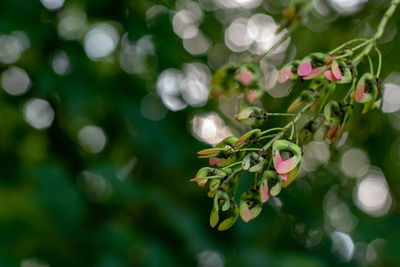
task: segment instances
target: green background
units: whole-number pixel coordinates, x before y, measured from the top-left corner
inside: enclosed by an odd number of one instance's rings
[[[182,39],[174,33],[172,22],[175,12],[183,5],[172,1],[121,0],[67,1],[61,9],[54,11],[48,10],[39,1],[1,0],[0,5],[0,34],[8,35],[15,31],[23,31],[31,44],[16,63],[0,64],[0,73],[13,65],[26,71],[32,83],[27,93],[15,97],[0,89],[0,266],[31,266],[32,262],[54,266],[189,266],[315,266],[359,265],[394,266],[400,263],[400,219],[398,201],[400,194],[400,154],[399,129],[396,125],[397,113],[386,114],[377,109],[361,116],[359,107],[352,123],[346,149],[332,148],[329,162],[302,177],[270,204],[266,204],[260,216],[247,224],[239,220],[234,227],[225,232],[219,232],[209,226],[208,219],[212,203],[205,190],[188,181],[207,161],[196,158],[196,151],[210,147],[195,138],[191,131],[191,118],[218,109],[213,101],[202,107],[188,107],[179,111],[167,111],[157,96],[156,84],[158,76],[167,68],[183,69],[184,64],[198,62],[209,65],[209,55],[192,55],[184,48]],[[73,4],[86,13],[88,24],[113,21],[120,36],[127,31],[129,39],[133,44],[145,36],[151,36],[155,54],[145,54],[145,72],[130,74],[120,68],[118,55],[121,45],[106,59],[92,60],[85,54],[83,37],[78,40],[66,40],[58,32],[60,13]],[[329,3],[320,0],[329,11],[323,16],[311,16],[313,26],[321,26],[318,32],[302,24],[291,37],[291,46],[296,48],[298,59],[314,51],[327,51],[350,39],[362,36],[371,36],[389,2],[376,0],[367,2],[360,11],[350,14],[341,14]],[[353,146],[368,153],[370,164],[381,169],[384,174],[392,200],[390,209],[383,216],[375,217],[359,209],[354,202],[353,193],[359,180],[346,177],[340,167],[342,154]],[[271,15],[278,23],[281,19],[279,13],[288,1],[264,1],[259,6],[251,9],[217,7],[206,10],[205,1],[200,1],[204,18],[199,27],[212,44],[224,44],[224,32],[234,18],[260,13]],[[355,245],[353,256],[346,260],[332,246],[332,233],[339,230],[330,225],[324,205],[328,191],[336,194],[356,224],[348,233]],[[400,36],[398,30],[400,13],[396,12],[387,27],[389,33],[380,47],[384,58],[382,78],[400,70]],[[49,128],[37,130],[24,120],[24,107],[31,98],[41,98],[49,102],[55,113],[54,120]],[[108,139],[101,153],[90,153],[79,143],[78,132],[84,125],[96,125],[102,129]],[[298,91],[285,98],[277,99],[266,94],[263,101],[265,108],[282,112],[297,95]],[[61,76],[54,72],[51,61],[60,49],[69,57],[69,71]],[[143,116],[144,96],[153,96],[155,114],[167,114],[155,121]],[[155,5],[163,6],[162,11],[150,18],[146,12]],[[225,54],[221,63],[227,63],[232,52],[224,47]],[[83,182],[85,174],[95,180],[94,185]],[[123,166],[128,166],[122,179],[117,175]],[[221,24],[221,16],[225,16],[228,22]],[[216,66],[209,66],[211,73]]]

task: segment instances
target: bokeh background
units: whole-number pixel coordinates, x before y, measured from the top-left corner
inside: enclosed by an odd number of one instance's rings
[[[305,147],[305,164],[300,178],[276,198],[269,200],[258,218],[247,224],[239,220],[234,227],[223,233],[209,227],[208,219],[212,203],[205,190],[188,181],[207,162],[196,158],[196,151],[207,148],[230,134],[240,135],[247,130],[232,119],[237,107],[237,99],[208,100],[208,87],[211,74],[223,65],[253,59],[267,50],[278,37],[274,33],[281,18],[280,12],[289,4],[287,0],[122,0],[118,1],[106,0],[1,0],[0,8],[0,266],[42,267],[47,266],[215,266],[368,266],[395,266],[400,264],[400,218],[398,201],[400,196],[400,56],[399,11],[390,21],[380,44],[384,56],[383,73],[384,87],[381,108],[362,116],[356,114],[349,132],[333,147],[329,148],[324,142],[314,141]],[[267,92],[260,103],[269,111],[284,111],[305,85],[276,86],[277,70],[283,63],[315,51],[327,51],[352,38],[372,36],[388,2],[379,0],[315,0],[314,7],[290,39],[262,61],[263,83]],[[263,126],[270,127],[281,121],[271,120]]]

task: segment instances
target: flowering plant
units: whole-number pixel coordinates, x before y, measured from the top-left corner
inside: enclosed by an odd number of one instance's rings
[[[306,87],[288,108],[286,113],[269,113],[264,109],[252,105],[265,93],[259,81],[261,73],[257,63],[246,62],[238,66],[226,66],[215,73],[211,83],[211,94],[217,98],[223,95],[243,94],[246,102],[236,116],[237,121],[247,126],[260,127],[271,116],[284,116],[293,118],[285,126],[266,129],[256,128],[239,137],[231,136],[221,141],[213,148],[206,149],[198,152],[200,158],[209,158],[209,167],[201,168],[191,181],[197,182],[199,186],[204,187],[209,184],[209,197],[215,198],[210,218],[210,226],[215,227],[220,223],[217,230],[225,230],[231,227],[240,215],[244,222],[249,222],[260,214],[263,204],[269,200],[270,196],[276,196],[296,179],[301,169],[303,161],[302,146],[313,139],[316,132],[321,131],[329,144],[335,143],[346,129],[357,104],[363,104],[362,114],[374,109],[381,90],[380,76],[382,61],[382,57],[376,42],[382,35],[388,20],[393,14],[400,0],[392,0],[391,4],[382,18],[373,37],[369,39],[360,38],[351,40],[328,52],[316,52],[288,63],[282,67],[278,74],[278,83],[285,83],[290,80],[308,82]],[[288,32],[268,51],[261,58],[280,45],[297,26],[305,12],[309,10],[311,1],[294,1],[284,13],[284,21],[278,31],[287,26]],[[238,205],[235,196],[243,172],[247,172],[255,177],[251,188],[241,194]],[[335,94],[337,84],[348,84],[348,92],[340,102],[330,98]],[[357,66],[367,57],[370,68],[369,72],[359,75]],[[371,52],[377,52],[378,66],[375,70],[370,56]],[[304,122],[300,126],[299,121],[303,118]]]

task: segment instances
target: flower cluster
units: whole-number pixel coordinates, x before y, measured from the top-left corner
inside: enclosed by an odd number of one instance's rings
[[[267,132],[262,132],[259,128],[248,132],[239,138],[232,136],[223,140],[213,148],[203,150],[198,152],[199,157],[204,158],[209,158],[209,165],[214,167],[204,167],[199,170],[196,175],[197,176],[190,181],[197,182],[199,186],[204,187],[209,183],[209,189],[208,196],[215,199],[210,217],[210,224],[213,228],[220,222],[218,230],[225,230],[231,227],[240,215],[243,221],[248,222],[258,216],[262,209],[263,204],[269,200],[270,195],[276,196],[280,193],[281,189],[290,185],[294,180],[300,171],[303,161],[301,148],[292,141],[281,139],[271,142],[272,146],[267,145],[261,148],[260,142],[265,139]],[[248,172],[254,176],[254,182],[252,188],[242,193],[238,205],[235,201],[235,195],[241,177],[244,172]]]
[[[192,180],[202,187],[209,185],[208,196],[214,200],[210,218],[210,225],[222,231],[231,227],[239,216],[245,223],[259,216],[265,202],[276,196],[296,179],[302,167],[303,161],[301,146],[313,140],[319,131],[327,143],[332,144],[339,139],[342,133],[346,130],[358,104],[363,104],[362,114],[375,108],[380,91],[381,83],[379,78],[382,60],[381,54],[375,43],[381,37],[388,19],[393,13],[400,0],[394,0],[382,19],[375,35],[370,39],[354,39],[345,43],[328,53],[317,52],[284,65],[278,73],[278,83],[284,83],[289,80],[300,81],[301,90],[298,97],[292,102],[286,113],[269,113],[263,109],[254,105],[264,92],[259,80],[261,73],[256,63],[246,62],[239,66],[228,66],[216,71],[211,83],[211,95],[218,99],[222,94],[229,97],[235,94],[242,94],[247,103],[241,103],[241,110],[235,115],[236,120],[248,127],[258,127],[239,137],[233,136],[226,138],[213,147],[198,152],[199,158],[209,158],[209,166],[201,168]],[[292,29],[296,26],[312,1],[302,0],[294,0],[284,13],[283,26]],[[285,126],[261,130],[262,124],[271,116],[284,116],[292,118]],[[251,187],[240,194],[240,198],[235,198],[240,179],[246,179],[249,175],[255,177]],[[370,71],[358,76],[358,66],[366,56],[370,66]],[[378,57],[378,67],[375,74],[370,53],[374,47]],[[285,35],[283,39],[279,40],[264,56],[281,44],[288,35]],[[346,95],[342,100],[338,100],[338,95]],[[299,123],[302,117],[304,122]],[[362,48],[361,52],[356,51]]]

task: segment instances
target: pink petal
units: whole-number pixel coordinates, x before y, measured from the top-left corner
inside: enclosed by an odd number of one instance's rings
[[[253,90],[249,91],[246,95],[246,98],[249,103],[253,103],[257,100],[258,94],[259,93],[255,90]]]
[[[302,78],[305,80],[307,80],[312,79],[320,74],[321,74],[322,70],[323,72],[323,67],[317,67],[319,68],[312,69],[311,73],[308,75]]]
[[[208,180],[206,179],[202,180],[204,181],[199,181],[198,184],[200,187],[204,187]]]
[[[294,157],[292,157],[286,160],[282,160],[282,159],[279,152],[277,152],[274,161],[275,169],[278,174],[282,174],[290,172],[292,169],[296,167],[295,165],[294,167],[295,161],[296,161]]]
[[[338,56],[332,56],[323,60],[326,62],[330,62],[336,59]]]
[[[285,68],[287,69],[283,69],[279,71],[278,76],[278,81],[279,83],[283,83],[287,81],[291,76],[291,68]]]
[[[268,185],[266,182],[262,191],[261,197],[262,203],[264,203],[268,201],[269,199],[269,192]]]
[[[309,61],[307,61],[301,64],[300,65],[298,69],[298,75],[304,77],[302,76],[306,76],[310,74],[312,70],[312,66],[311,61],[310,59]]]
[[[365,84],[363,83],[357,88],[356,92],[355,99],[357,102],[361,101],[365,94]]]
[[[245,222],[249,222],[252,216],[252,214],[249,208],[247,206],[246,208],[242,213],[242,218]]]
[[[246,86],[250,85],[250,84],[252,81],[253,77],[253,73],[250,71],[245,69],[243,70],[242,70],[238,76],[239,81],[244,85]]]
[[[332,63],[332,72],[334,76],[337,80],[339,80],[343,79],[343,77],[340,70],[339,66],[335,61],[333,65]]]
[[[332,126],[327,133],[327,137],[330,139],[335,137],[338,132],[340,127],[339,128],[339,124],[335,124],[337,125]]]
[[[335,82],[337,81],[331,70],[328,70],[324,72],[324,76],[329,80]]]
[[[280,176],[282,180],[286,181],[288,178],[288,173],[284,173],[286,174],[279,174],[279,176]]]
[[[215,157],[211,157],[213,158],[209,158],[209,165],[211,166],[216,164],[223,160],[223,159]]]

